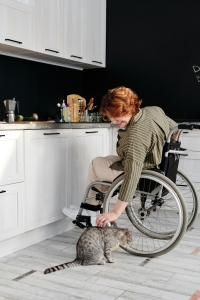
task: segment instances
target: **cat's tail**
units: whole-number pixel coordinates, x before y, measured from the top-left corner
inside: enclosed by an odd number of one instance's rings
[[[44,272],[44,274],[46,274],[58,271],[58,270],[62,270],[68,268],[74,267],[76,266],[80,266],[81,264],[81,260],[76,258],[74,261],[66,263],[56,266],[49,268],[47,268]]]

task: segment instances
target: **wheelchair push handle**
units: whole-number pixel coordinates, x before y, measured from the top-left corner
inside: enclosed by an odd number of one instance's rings
[[[178,127],[178,129],[182,129],[193,130],[194,126],[194,124],[179,124]]]
[[[192,124],[193,128],[196,129],[200,129],[200,124]]]

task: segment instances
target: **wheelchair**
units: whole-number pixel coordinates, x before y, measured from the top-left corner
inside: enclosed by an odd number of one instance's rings
[[[125,227],[133,231],[132,242],[128,248],[121,247],[126,251],[134,255],[149,257],[154,257],[165,254],[173,249],[181,240],[185,232],[191,228],[197,217],[199,205],[197,193],[193,185],[186,175],[178,169],[180,155],[187,156],[187,149],[181,148],[181,136],[184,130],[192,130],[196,128],[200,129],[200,125],[189,123],[185,124],[183,123],[172,129],[168,136],[164,146],[162,160],[158,170],[157,168],[142,171],[135,193],[132,200],[127,206],[124,212],[115,222],[108,223],[107,226],[112,226]],[[112,210],[118,198],[119,191],[124,179],[124,174],[122,173],[111,182],[97,181],[93,182],[87,187],[77,216],[73,223],[81,228],[83,228],[91,226],[90,216],[82,216],[83,209],[96,210],[100,210],[100,212],[108,212]],[[85,203],[87,199],[91,199],[88,196],[90,189],[96,191],[96,200],[101,201],[102,205],[100,204],[91,209],[91,205]],[[171,141],[172,135],[179,130],[179,134],[176,142]],[[106,192],[99,190],[94,186],[99,185],[108,187]],[[83,221],[87,225],[82,225]]]

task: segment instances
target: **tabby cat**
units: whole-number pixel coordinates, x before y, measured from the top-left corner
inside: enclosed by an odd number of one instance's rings
[[[76,259],[73,261],[49,268],[44,271],[44,274],[46,274],[67,268],[83,265],[83,266],[100,264],[101,265],[105,265],[105,257],[110,263],[114,263],[116,260],[111,256],[111,251],[115,249],[120,245],[126,247],[131,243],[132,239],[132,233],[129,229],[114,227],[104,227],[106,228],[98,227],[90,227],[82,233],[78,241],[76,247],[76,253],[77,251]]]

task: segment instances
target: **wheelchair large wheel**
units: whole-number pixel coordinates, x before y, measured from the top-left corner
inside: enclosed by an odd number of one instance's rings
[[[198,215],[199,205],[198,196],[196,191],[191,181],[190,180],[182,171],[178,170],[177,172],[176,181],[176,185],[180,190],[182,194],[186,204],[188,213],[188,221],[187,230],[189,230],[195,221]]]
[[[126,227],[133,231],[132,244],[127,248],[122,248],[132,254],[136,255],[154,257],[164,254],[173,249],[180,241],[187,228],[187,210],[185,202],[180,191],[174,183],[163,175],[159,173],[147,170],[143,170],[133,199],[126,208],[126,212],[124,212],[116,222],[118,227]],[[118,197],[117,193],[124,179],[124,175],[122,175],[116,179],[109,188],[104,199],[104,212],[108,212],[112,210]]]

